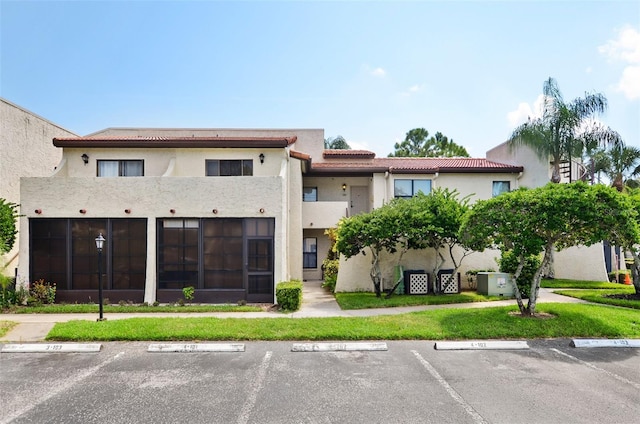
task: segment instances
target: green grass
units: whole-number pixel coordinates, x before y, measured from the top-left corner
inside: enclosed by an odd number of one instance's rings
[[[138,318],[98,322],[91,320],[57,323],[47,337],[48,340],[70,341],[177,341],[224,340],[228,341],[279,340],[435,340],[543,338],[576,337],[640,338],[640,315],[637,311],[598,305],[549,303],[539,305],[536,311],[552,314],[552,318],[525,318],[509,313],[518,310],[514,307],[497,307],[474,309],[443,309],[396,315],[350,318],[339,317],[329,318],[268,318],[250,319],[228,318]]]
[[[544,279],[541,283],[541,288],[563,288],[586,289],[617,289],[625,286],[620,284],[608,282],[594,281],[568,280],[564,279]]]
[[[347,293],[336,293],[335,296],[338,303],[343,310],[358,309],[382,308],[408,306],[450,304],[459,303],[484,302],[505,299],[501,297],[480,295],[475,292],[463,292],[459,294],[435,295],[394,295],[388,299],[383,295],[379,299],[374,293],[368,292],[351,292]]]
[[[102,310],[106,313],[161,313],[200,312],[258,312],[262,311],[261,307],[248,305],[243,306],[230,304],[226,305],[186,305],[182,306],[166,305],[153,306],[131,305],[104,305]],[[6,313],[27,314],[39,313],[38,314],[97,313],[99,312],[99,304],[53,304],[49,305],[19,307],[15,307],[9,310],[5,311]]]
[[[613,290],[556,290],[555,293],[576,298],[577,298],[591,302],[617,306],[635,309],[640,309],[640,300],[631,300],[614,298],[608,297],[611,295],[631,295],[635,293],[633,286],[621,286],[627,288],[620,288]]]
[[[0,337],[2,337],[6,334],[14,327],[17,325],[17,322],[7,321],[0,321]]]

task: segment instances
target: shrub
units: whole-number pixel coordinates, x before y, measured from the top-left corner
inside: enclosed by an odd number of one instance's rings
[[[0,273],[0,308],[7,308],[15,304],[16,304],[16,300],[15,279],[10,277],[5,276]]]
[[[280,282],[276,287],[276,296],[277,302],[284,311],[295,311],[300,308],[302,301],[302,289],[303,285],[301,281],[296,280],[285,282]]]
[[[534,276],[541,263],[540,257],[533,255],[527,258],[524,266],[519,277],[516,282],[517,286],[522,298],[529,298],[531,289],[531,284]],[[500,272],[515,274],[518,266],[518,257],[510,251],[503,251],[499,263]]]
[[[323,266],[324,280],[323,287],[327,288],[333,292],[335,291],[335,287],[337,280],[338,271],[339,265],[339,259],[328,259],[328,258],[323,261]]]
[[[31,298],[32,303],[39,304],[51,304],[55,303],[56,291],[56,283],[45,282],[43,278],[34,282],[31,286],[29,291],[29,295]]]
[[[190,303],[194,298],[194,296],[195,290],[193,286],[187,286],[182,289],[183,295],[185,300]]]

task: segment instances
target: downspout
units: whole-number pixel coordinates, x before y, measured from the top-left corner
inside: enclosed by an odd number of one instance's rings
[[[520,188],[520,184],[519,181],[521,178],[523,174],[523,172],[521,171],[516,178],[516,189],[519,189]]]
[[[437,172],[434,175],[433,179],[432,177],[432,189],[436,188],[436,184],[435,183],[439,176],[439,172]]]
[[[385,171],[384,178],[385,178],[384,191],[384,202],[385,204],[388,200],[388,188],[389,182],[389,171]]]

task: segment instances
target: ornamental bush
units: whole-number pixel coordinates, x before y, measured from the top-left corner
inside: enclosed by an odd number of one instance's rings
[[[276,287],[276,297],[278,305],[285,311],[295,311],[300,308],[302,301],[302,293],[303,283],[298,280],[292,280],[290,281],[278,283]]]

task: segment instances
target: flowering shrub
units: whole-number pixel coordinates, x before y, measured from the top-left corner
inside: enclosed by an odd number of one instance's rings
[[[38,304],[51,304],[55,303],[56,291],[56,283],[45,282],[43,278],[34,282],[30,287],[29,292],[32,302]]]

